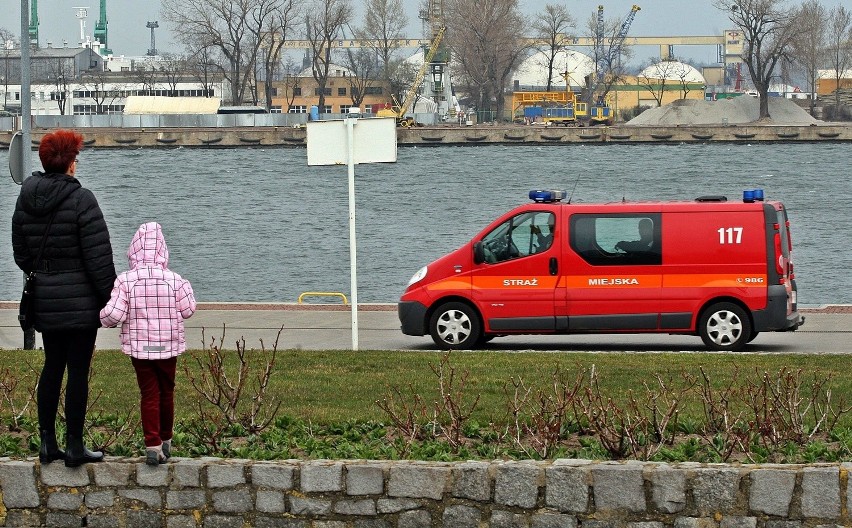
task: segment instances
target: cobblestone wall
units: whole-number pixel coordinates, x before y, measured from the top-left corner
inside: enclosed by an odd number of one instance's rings
[[[724,465],[591,462],[583,460],[559,460],[552,462],[485,462],[443,463],[363,461],[282,461],[270,462],[212,459],[178,459],[159,467],[148,467],[136,459],[111,458],[105,462],[68,470],[60,462],[43,466],[33,461],[0,459],[0,485],[2,492],[0,518],[5,526],[182,528],[186,527],[411,528],[431,527],[474,528],[617,528],[802,528],[852,525],[847,506],[852,499],[847,473],[852,464],[800,466],[792,465]]]

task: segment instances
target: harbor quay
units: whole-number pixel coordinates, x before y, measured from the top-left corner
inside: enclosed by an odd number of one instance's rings
[[[852,124],[790,125],[737,124],[733,125],[685,125],[565,127],[560,126],[480,124],[471,126],[451,124],[438,125],[397,128],[397,145],[402,146],[508,144],[530,145],[565,144],[655,143],[662,144],[726,142],[732,143],[781,142],[852,142]],[[79,129],[84,135],[86,148],[111,148],[118,149],[195,147],[202,148],[223,148],[268,146],[281,147],[304,147],[307,135],[305,126],[252,127],[168,128],[164,127],[142,128],[108,128],[96,127]],[[41,139],[51,129],[33,128],[32,133],[33,148],[37,147]],[[8,147],[14,131],[0,131],[0,146]]]

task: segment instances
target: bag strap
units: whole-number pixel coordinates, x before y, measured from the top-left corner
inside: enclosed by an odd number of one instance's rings
[[[48,233],[53,222],[54,218],[56,214],[56,210],[55,208],[50,217],[46,228],[41,240],[40,247],[33,265],[33,271],[30,273],[33,273],[39,269],[45,247]]]
[[[51,214],[41,241],[39,250],[35,259],[32,272],[33,273],[39,269],[45,247],[47,238],[55,216],[59,208],[70,195],[73,194],[76,189],[74,189],[64,198],[59,202],[51,213]]]

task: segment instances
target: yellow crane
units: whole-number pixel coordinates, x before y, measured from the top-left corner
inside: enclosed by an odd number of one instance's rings
[[[426,72],[438,49],[443,37],[446,28],[442,25],[433,37],[431,45],[424,57],[424,61],[417,73],[401,104],[394,98],[395,105],[390,108],[381,109],[377,113],[377,117],[396,117],[398,125],[404,127],[415,126],[415,121],[413,117],[405,117],[406,113],[416,99],[416,93],[425,76]]]

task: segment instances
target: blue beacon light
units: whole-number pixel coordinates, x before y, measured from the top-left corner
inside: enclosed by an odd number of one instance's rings
[[[764,189],[754,189],[752,190],[743,190],[743,202],[748,203],[752,203],[756,201],[764,201]]]
[[[567,191],[563,190],[531,190],[529,193],[529,198],[535,202],[540,203],[557,202],[563,200],[567,195]]]

